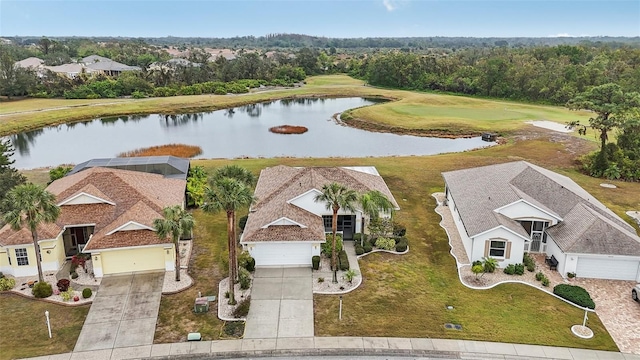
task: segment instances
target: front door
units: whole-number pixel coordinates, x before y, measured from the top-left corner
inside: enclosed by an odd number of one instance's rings
[[[353,239],[354,227],[354,216],[341,216],[342,223],[343,239],[347,240],[351,240]]]

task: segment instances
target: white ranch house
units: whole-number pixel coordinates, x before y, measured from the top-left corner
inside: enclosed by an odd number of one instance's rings
[[[584,278],[640,281],[640,240],[634,228],[614,213],[568,177],[556,173],[524,161],[520,161],[442,173],[446,186],[446,199],[468,256],[471,262],[487,257],[498,259],[500,267],[523,262],[523,253],[542,253],[549,257],[554,256],[558,263],[557,269],[564,278],[570,272]]]
[[[320,254],[321,249],[320,245],[325,242],[325,234],[331,232],[332,210],[326,209],[326,203],[318,202],[314,200],[325,184],[336,182],[360,193],[376,190],[384,193],[398,211],[398,205],[383,179],[378,173],[375,167],[319,167],[299,168],[283,166],[262,169],[255,191],[258,202],[251,207],[246,225],[240,243],[256,260],[256,266],[283,266],[300,267],[312,265],[312,256]],[[353,234],[363,232],[363,212],[359,210],[353,213],[340,209],[338,220],[338,231],[343,234],[345,240],[353,239]],[[381,217],[391,217],[390,213],[381,213]]]

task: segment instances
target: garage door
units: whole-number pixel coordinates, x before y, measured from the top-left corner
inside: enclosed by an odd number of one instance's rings
[[[161,248],[144,248],[142,249],[131,249],[119,251],[114,251],[102,252],[102,266],[104,275],[131,272],[158,270],[165,270],[165,261],[164,250]]]
[[[308,243],[261,243],[259,244],[255,244],[252,255],[256,261],[256,266],[311,266],[312,250],[312,244]]]
[[[577,277],[622,280],[637,280],[640,262],[636,260],[635,261],[616,259],[603,259],[579,257],[576,272]]]

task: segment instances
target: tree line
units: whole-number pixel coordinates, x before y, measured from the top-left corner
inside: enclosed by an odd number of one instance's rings
[[[576,46],[562,45],[553,47],[471,49],[443,55],[424,55],[408,52],[394,51],[357,59],[351,59],[346,65],[351,76],[364,79],[372,85],[413,90],[429,90],[533,102],[564,105],[569,100],[591,87],[615,82],[626,91],[640,90],[640,49],[626,47],[622,48]]]

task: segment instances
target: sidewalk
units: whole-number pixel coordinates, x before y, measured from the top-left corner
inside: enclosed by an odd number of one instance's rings
[[[430,356],[448,359],[537,359],[596,360],[640,360],[640,355],[626,354],[613,352],[533,345],[442,339],[413,338],[361,337],[307,337],[305,338],[248,339],[176,343],[170,344],[158,344],[115,349],[68,353],[34,358],[40,360],[104,360],[170,358],[192,358],[196,356],[219,357],[248,357],[282,355],[306,356],[333,355],[364,356],[368,355],[413,356]]]

